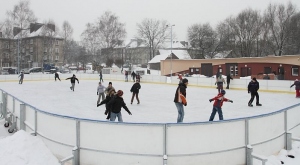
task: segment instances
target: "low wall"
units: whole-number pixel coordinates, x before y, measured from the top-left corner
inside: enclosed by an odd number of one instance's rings
[[[296,136],[300,136],[300,122],[298,119],[300,115],[300,103],[269,114],[231,120],[218,121],[214,122],[176,123],[163,123],[159,124],[145,123],[122,123],[92,120],[59,115],[46,112],[24,102],[2,90],[2,95],[0,95],[4,107],[10,112],[17,116],[17,128],[32,133],[43,140],[50,150],[60,159],[64,158],[72,154],[75,146],[79,155],[78,159],[74,160],[79,164],[84,165],[99,164],[150,165],[162,164],[175,165],[190,164],[188,165],[211,164],[246,164],[246,149],[247,145],[251,145],[255,153],[268,156],[276,153],[287,146],[287,132],[291,132]],[[214,86],[212,79],[189,78],[189,83],[195,85],[202,84]],[[165,83],[167,77],[159,76],[143,76],[142,81]],[[114,80],[124,80],[124,76],[116,75],[105,75],[104,78]],[[272,85],[276,91],[290,91],[286,88],[275,88],[279,86],[271,83],[265,83],[269,90]],[[76,75],[80,79],[96,79],[98,75]],[[235,81],[234,81],[247,84],[245,80]],[[37,80],[35,76],[32,76],[32,80]],[[290,82],[286,81],[283,85],[285,86]]]

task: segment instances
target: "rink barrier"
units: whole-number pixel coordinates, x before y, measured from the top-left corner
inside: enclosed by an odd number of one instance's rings
[[[249,156],[251,161],[255,156],[268,155],[274,154],[283,148],[288,148],[291,140],[297,139],[300,134],[300,124],[296,116],[300,116],[300,104],[296,104],[275,112],[251,117],[220,121],[210,122],[201,122],[176,124],[172,123],[121,123],[84,119],[50,113],[41,110],[31,105],[24,102],[2,90],[1,100],[6,103],[5,108],[9,114],[12,111],[15,116],[19,116],[17,124],[17,129],[22,129],[42,139],[52,152],[61,160],[65,160],[73,154],[72,164],[111,164],[112,157],[116,164],[120,164],[118,160],[126,164],[132,164],[133,161],[151,165],[156,164],[173,165],[192,164],[248,164]],[[93,135],[90,131],[100,129],[107,131],[116,130],[122,131],[129,129],[124,136],[122,133],[117,140],[122,140],[127,138],[127,133],[134,137],[138,135],[137,129],[130,130],[133,127],[137,128],[141,127],[142,131],[149,129],[153,137],[144,137],[144,139],[137,138],[135,143],[129,143],[123,146],[130,145],[130,149],[137,152],[123,151],[117,146],[123,144],[110,145],[109,148],[102,148],[103,143],[99,142],[102,137],[111,139],[115,137],[95,133],[96,139],[89,140],[86,136]],[[158,144],[161,145],[154,151],[150,152],[144,151],[138,152],[142,148],[137,145],[132,148],[132,144],[138,143],[150,146]],[[70,132],[64,134],[64,131],[58,132],[62,125],[54,125],[61,122]],[[153,140],[157,134],[160,134],[158,141],[153,141],[150,145],[146,142]],[[270,121],[281,129],[273,129],[273,127],[269,127]],[[202,136],[203,132],[212,135],[209,139]],[[247,145],[253,146],[252,152],[248,151]],[[218,143],[219,140],[226,139],[224,143]],[[296,135],[294,138],[289,138],[290,134]],[[229,127],[231,130],[221,132]],[[194,141],[198,138],[205,140]],[[228,163],[228,156],[232,159]],[[88,130],[91,126],[95,129]],[[264,131],[268,129],[271,133]],[[181,142],[179,139],[186,139]],[[74,153],[73,148],[77,148]],[[237,134],[232,137],[231,134]],[[86,127],[80,126],[85,124]],[[216,146],[212,145],[217,142]],[[194,147],[197,146],[201,146],[200,148]],[[47,119],[50,115],[51,119]],[[72,125],[69,129],[68,125]],[[198,131],[202,133],[197,134]],[[51,129],[56,131],[50,131]]]

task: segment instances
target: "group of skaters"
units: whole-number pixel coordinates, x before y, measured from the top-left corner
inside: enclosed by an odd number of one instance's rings
[[[131,75],[133,82],[139,81],[139,83],[141,78],[142,78],[139,73],[134,73],[136,72],[132,71]],[[125,82],[128,82],[128,79],[129,71],[125,70],[124,74],[125,76]]]
[[[104,104],[106,109],[104,114],[107,115],[106,119],[111,121],[115,121],[117,117],[119,122],[123,122],[121,110],[121,108],[123,108],[127,111],[129,115],[133,115],[132,114],[126,105],[122,96],[123,96],[123,91],[121,90],[116,91],[114,87],[112,86],[112,82],[109,82],[108,87],[105,87],[100,80],[97,90],[98,99],[97,102],[97,107],[98,107]],[[132,92],[131,103],[132,104],[134,100],[135,97],[137,101],[137,104],[140,104],[140,101],[138,95],[141,88],[140,81],[138,78],[132,86],[130,90]],[[99,101],[102,100],[101,102]]]

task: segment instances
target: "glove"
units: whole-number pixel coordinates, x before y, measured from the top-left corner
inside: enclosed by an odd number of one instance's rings
[[[97,94],[98,96],[98,91]]]
[[[247,92],[250,93],[250,91]]]
[[[229,102],[233,103],[232,99],[231,101],[230,99]]]
[[[130,112],[127,113],[130,115],[132,115],[132,113]]]
[[[214,99],[209,99],[210,102],[214,101],[212,100]]]
[[[184,106],[187,106],[187,103],[185,103]]]
[[[216,82],[215,85],[217,84]]]

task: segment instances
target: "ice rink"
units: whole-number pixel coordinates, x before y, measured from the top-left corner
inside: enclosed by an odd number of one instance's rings
[[[61,78],[62,81],[26,81],[21,85],[16,82],[0,82],[0,88],[15,96],[21,100],[41,110],[52,113],[80,118],[102,120],[106,121],[106,116],[104,115],[105,107],[104,105],[97,107],[97,92],[98,80],[79,80],[80,84],[76,83],[74,92],[70,90],[71,84],[69,80],[65,80],[65,78]],[[133,116],[128,115],[126,111],[122,108],[122,114],[124,122],[144,123],[176,123],[177,117],[177,110],[173,101],[175,92],[177,85],[149,83],[145,83],[141,82],[141,88],[139,96],[141,102],[138,106],[136,99],[131,106],[130,102],[132,93],[130,91],[133,82],[111,81],[116,90],[122,89],[124,92],[123,98]],[[250,98],[245,86],[245,90],[238,90],[232,89],[226,90],[226,98],[233,100],[233,103],[225,102],[222,107],[223,111],[224,120],[230,119],[247,117],[270,113],[298,103],[300,99],[295,98],[295,95],[290,93],[259,92],[260,98],[260,102],[263,106],[259,107],[255,106],[255,99],[253,103],[254,107],[248,107],[247,104]],[[204,88],[193,86],[187,86],[187,106],[185,107],[185,114],[183,123],[196,122],[204,122],[208,121],[212,108],[213,104],[207,100],[217,95],[217,89],[213,88]],[[109,80],[104,80],[104,86],[108,86]],[[218,121],[218,115],[216,115],[214,121]]]

